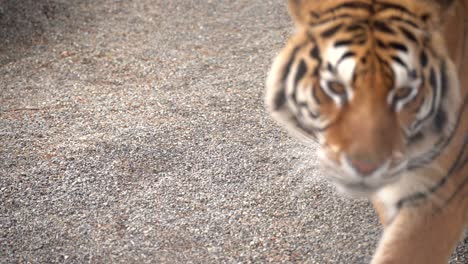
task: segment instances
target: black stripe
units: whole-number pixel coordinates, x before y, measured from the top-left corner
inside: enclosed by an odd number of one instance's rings
[[[394,61],[400,65],[408,70],[408,66],[406,64],[402,59],[401,61],[401,58],[395,55],[392,55],[391,57],[393,61]]]
[[[319,61],[321,60],[320,56],[320,52],[318,46],[316,45],[311,49],[310,54],[310,56],[315,59]]]
[[[321,56],[320,58],[320,53],[319,49],[317,45],[316,45],[311,49],[310,54],[310,56],[318,62],[317,65],[314,70],[313,73],[314,76],[318,76],[320,67],[321,67],[322,61]]]
[[[283,74],[281,78],[282,84],[284,87],[284,82],[289,74],[291,69],[292,64],[301,46],[296,46],[298,47],[295,47],[284,69]],[[286,101],[286,99],[283,88],[274,96],[274,101],[273,110],[277,110],[283,106]]]
[[[337,67],[338,67],[341,62],[347,58],[351,57],[356,55],[356,53],[352,51],[347,51],[347,52],[343,54],[341,58],[338,60],[336,68]]]
[[[404,52],[408,52],[408,51],[407,47],[403,44],[398,42],[392,42],[388,43],[389,46],[394,49]]]
[[[334,47],[348,46],[349,45],[353,44],[353,41],[355,40],[351,39],[347,39],[343,40],[338,40],[334,43]]]
[[[282,76],[281,80],[284,81],[286,80],[287,76],[288,76],[291,69],[291,66],[297,54],[297,53],[301,47],[302,46],[299,46],[295,47],[285,67],[285,69]]]
[[[276,111],[284,105],[286,101],[286,96],[285,98],[284,90],[280,90],[274,97],[274,101],[273,110]]]
[[[346,29],[347,32],[353,32],[359,30],[365,30],[364,26],[360,24],[355,24],[348,26]]]
[[[400,26],[399,28],[400,30],[406,38],[414,43],[418,43],[418,41],[414,34],[412,32],[405,28]]]
[[[434,92],[434,96],[436,95],[435,91],[437,88],[437,81],[435,71],[433,67],[430,69],[429,82]]]
[[[445,96],[449,88],[448,85],[448,81],[446,65],[446,61],[443,61],[441,64],[440,74],[441,82],[441,99],[445,98]]]
[[[318,21],[311,21],[309,24],[312,26],[317,26],[325,24],[330,22],[339,20],[340,19],[349,18],[353,18],[353,16],[349,14],[343,14],[339,15],[336,15],[330,16],[327,18],[322,19]]]
[[[420,54],[420,59],[419,57],[420,63],[420,64],[424,69],[427,66],[428,62],[428,57],[426,52],[424,51],[426,50],[422,50]]]
[[[299,64],[295,77],[294,76],[293,90],[292,94],[289,96],[291,96],[293,101],[296,102],[297,98],[296,100],[297,85],[300,79],[302,79],[305,74],[307,71],[307,67],[305,62],[304,59],[301,59],[299,63]]]
[[[448,83],[446,69],[446,62],[442,61],[440,69],[440,79],[441,85],[440,83],[441,96],[440,100],[443,100],[446,94],[448,89],[447,84]],[[441,108],[440,108],[436,114],[434,120],[434,125],[438,132],[440,132],[443,128],[447,121],[447,115],[445,111]]]
[[[301,59],[296,74],[294,81],[294,87],[297,87],[297,85],[300,79],[302,79],[305,74],[307,71],[307,67],[305,62],[304,59]]]
[[[417,15],[410,11],[406,8],[404,6],[392,3],[384,2],[378,2],[379,5],[380,3],[380,7],[377,11],[377,12],[381,12],[385,11],[389,9],[393,9],[409,15],[416,18],[418,17]]]
[[[381,32],[394,35],[395,34],[396,34],[394,30],[389,27],[385,22],[379,21],[374,21],[373,24],[372,23],[374,29],[380,32]]]
[[[433,123],[437,133],[441,133],[444,127],[448,120],[447,119],[447,113],[441,108],[440,108],[435,115]]]
[[[387,49],[387,45],[380,39],[376,39],[377,46],[382,49]]]
[[[404,23],[409,26],[413,27],[414,29],[419,30],[423,27],[416,24],[416,23],[410,20],[402,18],[401,16],[392,16],[388,19],[391,21],[396,21]]]
[[[334,26],[329,29],[328,29],[321,33],[321,36],[324,38],[328,38],[332,36],[338,32],[341,28],[344,25],[341,23],[339,24],[338,24]]]

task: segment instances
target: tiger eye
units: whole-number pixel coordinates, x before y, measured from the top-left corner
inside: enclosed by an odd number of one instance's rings
[[[330,81],[329,83],[328,81],[328,86],[332,92],[338,95],[344,95],[346,94],[346,90],[344,85],[342,83],[335,81]]]
[[[394,96],[397,100],[403,99],[407,97],[411,94],[412,90],[410,87],[401,87],[396,90]]]

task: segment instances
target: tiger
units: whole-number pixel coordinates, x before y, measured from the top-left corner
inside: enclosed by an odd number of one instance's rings
[[[422,264],[435,263],[447,263],[454,249],[464,236],[468,222],[468,88],[468,71],[464,71],[468,58],[468,17],[468,0],[288,0],[288,9],[296,30],[276,57],[267,76],[265,98],[266,107],[273,120],[306,145],[317,144],[317,155],[328,179],[339,191],[370,200],[383,227],[383,232],[371,260],[371,264],[394,263]]]

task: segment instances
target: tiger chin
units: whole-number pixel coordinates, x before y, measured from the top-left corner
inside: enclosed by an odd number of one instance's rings
[[[265,99],[267,108],[272,117],[291,134],[307,144],[319,143],[318,155],[323,165],[325,176],[343,192],[368,197],[372,202],[385,230],[372,259],[372,263],[409,263],[413,264],[446,263],[457,244],[462,238],[468,223],[468,69],[468,29],[467,12],[468,0],[408,0],[288,0],[289,12],[295,23],[296,31],[274,61],[268,76]]]

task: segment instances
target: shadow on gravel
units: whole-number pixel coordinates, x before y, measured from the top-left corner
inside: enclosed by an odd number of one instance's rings
[[[76,31],[80,22],[92,19],[89,15],[80,13],[82,8],[76,8],[81,6],[90,0],[77,0],[71,1],[65,0],[0,0],[0,66],[27,56],[31,53],[33,47],[40,50],[45,48],[50,42],[54,42],[61,39],[64,33],[68,33]]]

